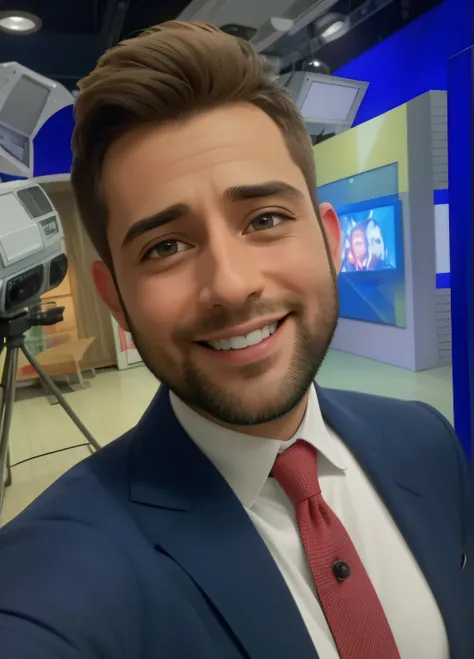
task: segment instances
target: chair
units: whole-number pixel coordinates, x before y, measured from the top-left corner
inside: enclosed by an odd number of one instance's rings
[[[70,340],[51,347],[41,352],[35,356],[38,362],[47,375],[52,376],[66,376],[69,384],[74,388],[73,378],[77,379],[80,388],[86,387],[83,376],[83,371],[89,371],[95,377],[95,370],[91,368],[82,369],[81,364],[88,349],[95,340],[95,337],[86,338]],[[20,381],[38,377],[33,368],[28,363],[19,368],[17,379]]]

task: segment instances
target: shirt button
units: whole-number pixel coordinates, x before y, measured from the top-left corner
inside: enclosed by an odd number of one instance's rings
[[[348,564],[342,561],[336,560],[333,564],[332,570],[337,580],[341,582],[350,577],[351,570]]]

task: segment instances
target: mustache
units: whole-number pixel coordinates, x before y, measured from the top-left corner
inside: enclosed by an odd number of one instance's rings
[[[220,309],[199,319],[199,321],[180,328],[176,332],[176,338],[182,340],[193,340],[194,337],[201,335],[209,334],[225,330],[228,328],[245,323],[255,318],[272,315],[285,315],[300,311],[301,306],[295,302],[281,302],[260,300],[249,303],[237,310]]]

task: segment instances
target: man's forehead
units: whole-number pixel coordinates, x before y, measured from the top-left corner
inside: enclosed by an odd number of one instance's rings
[[[187,160],[202,157],[219,159],[222,151],[233,150],[252,157],[270,158],[273,152],[286,150],[286,144],[279,128],[269,116],[259,109],[249,104],[240,104],[207,111],[183,121],[170,122],[161,125],[141,127],[123,136],[112,145],[107,154],[104,163],[104,179],[111,167],[116,172],[124,158],[128,161],[154,160],[158,163],[172,163],[181,159]]]
[[[280,130],[267,115],[253,106],[243,105],[211,111],[186,122],[146,129],[124,138],[111,149],[106,160],[104,171],[104,187],[107,201],[129,214],[126,204],[134,205],[144,203],[156,204],[157,208],[140,209],[141,215],[155,212],[161,206],[177,203],[191,203],[195,192],[200,190],[202,184],[212,183],[212,193],[221,196],[228,187],[270,180],[285,180],[304,189],[304,177],[291,158]],[[244,131],[244,126],[253,130]]]

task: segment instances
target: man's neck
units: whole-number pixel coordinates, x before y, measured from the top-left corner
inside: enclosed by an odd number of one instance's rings
[[[229,424],[213,417],[196,408],[193,408],[195,412],[217,424],[228,429],[248,435],[272,439],[279,441],[286,441],[292,438],[297,431],[304,417],[308,402],[309,390],[295,407],[288,412],[283,416],[263,424],[241,426]]]

